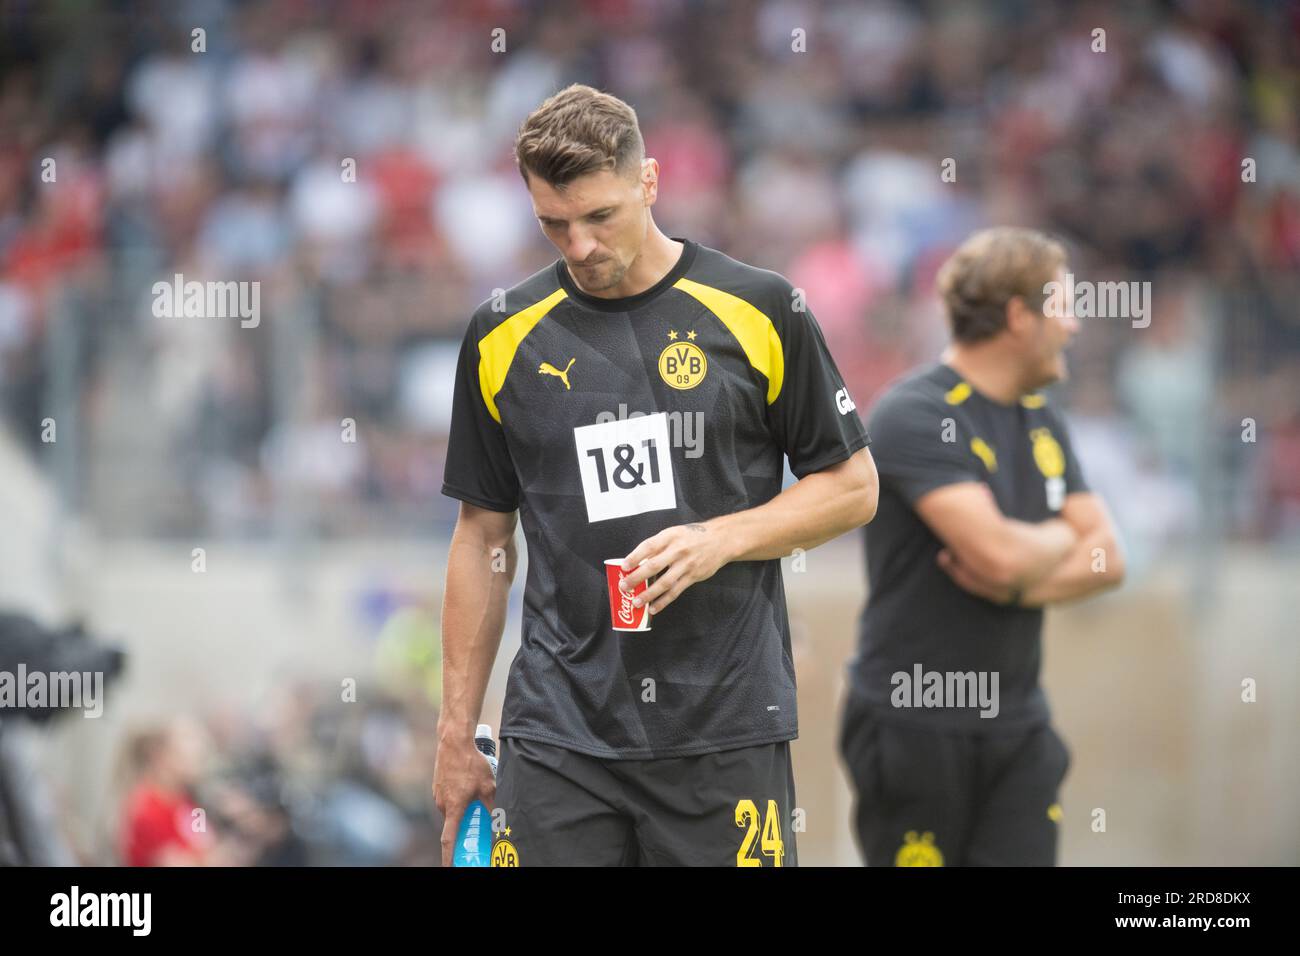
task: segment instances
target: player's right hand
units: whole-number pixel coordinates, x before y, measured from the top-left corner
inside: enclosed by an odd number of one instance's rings
[[[448,738],[440,740],[436,756],[433,792],[435,803],[445,819],[441,836],[442,865],[447,868],[452,865],[454,846],[461,820],[468,805],[475,799],[482,800],[490,813],[494,808],[496,784],[489,763],[475,746],[472,735],[462,740]]]

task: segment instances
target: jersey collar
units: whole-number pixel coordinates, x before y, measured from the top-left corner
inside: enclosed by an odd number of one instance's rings
[[[945,362],[937,362],[938,380],[941,387],[945,389],[945,400],[952,405],[959,405],[974,397],[984,404],[1003,409],[1013,409],[1019,407],[1034,409],[1041,408],[1045,403],[1045,398],[1041,391],[1029,393],[1021,396],[1017,402],[1006,404],[994,400],[970,385],[959,372]]]
[[[683,242],[684,246],[677,262],[667,274],[651,287],[633,296],[612,299],[592,296],[578,288],[570,276],[562,258],[556,261],[554,268],[558,282],[565,290],[569,297],[584,307],[603,312],[630,312],[645,305],[671,286],[688,271],[693,263],[698,247],[696,241],[671,235],[672,240]]]

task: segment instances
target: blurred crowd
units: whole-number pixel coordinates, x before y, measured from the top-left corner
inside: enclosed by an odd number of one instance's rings
[[[256,722],[235,711],[218,710],[201,719],[183,716],[140,727],[130,735],[122,756],[119,812],[106,845],[84,862],[140,866],[323,866],[440,865],[441,820],[431,798],[436,713],[417,698],[386,698],[368,705],[343,703],[304,682],[281,693]]]
[[[549,94],[571,82],[587,82],[631,101],[662,175],[655,217],[661,228],[783,273],[804,290],[861,410],[900,372],[937,356],[947,333],[932,286],[937,265],[969,232],[989,224],[1033,225],[1065,238],[1080,279],[1151,281],[1154,319],[1144,330],[1118,319],[1085,320],[1064,394],[1091,482],[1109,499],[1139,558],[1202,528],[1209,499],[1222,532],[1265,539],[1300,529],[1300,2],[960,3],[632,0],[438,2],[181,0],[173,3],[0,4],[0,408],[36,452],[53,394],[72,381],[84,478],[148,488],[119,520],[134,533],[268,534],[287,503],[314,533],[426,533],[446,525],[456,505],[438,494],[456,348],[474,306],[554,260],[510,155],[518,123]],[[260,280],[262,323],[155,317],[150,288],[180,272],[188,280]],[[118,499],[83,488],[84,504],[106,508]],[[339,440],[343,419],[356,422],[356,443]],[[1256,423],[1256,441],[1243,441],[1244,418]]]
[[[79,710],[105,710],[102,695],[94,706],[80,698],[4,710],[0,718],[0,865],[249,866],[440,865],[442,818],[431,796],[441,684],[440,643],[434,608],[422,597],[383,590],[370,592],[363,600],[368,652],[356,678],[323,677],[302,663],[274,676],[263,693],[213,691],[196,675],[192,705],[177,710],[159,706],[157,689],[142,683],[120,688],[122,668],[131,671],[131,653],[76,624],[50,630],[25,614],[0,611],[0,673],[99,673],[115,714],[129,714],[104,735],[86,726],[83,741],[105,749],[104,774],[91,793],[76,793],[75,770],[49,774],[36,756],[51,740],[43,731],[53,724],[76,730]]]

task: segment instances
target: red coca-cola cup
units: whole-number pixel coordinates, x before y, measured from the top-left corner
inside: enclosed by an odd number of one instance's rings
[[[651,627],[648,606],[644,604],[637,606],[633,604],[633,599],[647,590],[650,580],[644,581],[629,591],[623,591],[619,586],[621,581],[631,573],[622,571],[622,559],[607,559],[604,563],[606,568],[612,626],[616,631],[649,631]]]

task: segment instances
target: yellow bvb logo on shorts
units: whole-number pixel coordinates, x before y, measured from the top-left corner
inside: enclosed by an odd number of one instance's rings
[[[691,341],[673,341],[661,352],[658,362],[658,369],[663,381],[674,389],[684,390],[693,388],[701,382],[707,372],[707,359],[703,351]],[[694,338],[693,331],[688,334]]]
[[[940,867],[944,865],[942,852],[934,845],[934,833],[926,831],[918,838],[917,831],[908,831],[904,837],[904,844],[896,854],[895,865],[899,867]]]
[[[493,846],[491,861],[491,867],[520,867],[518,852],[513,844],[508,839],[499,838]]]

